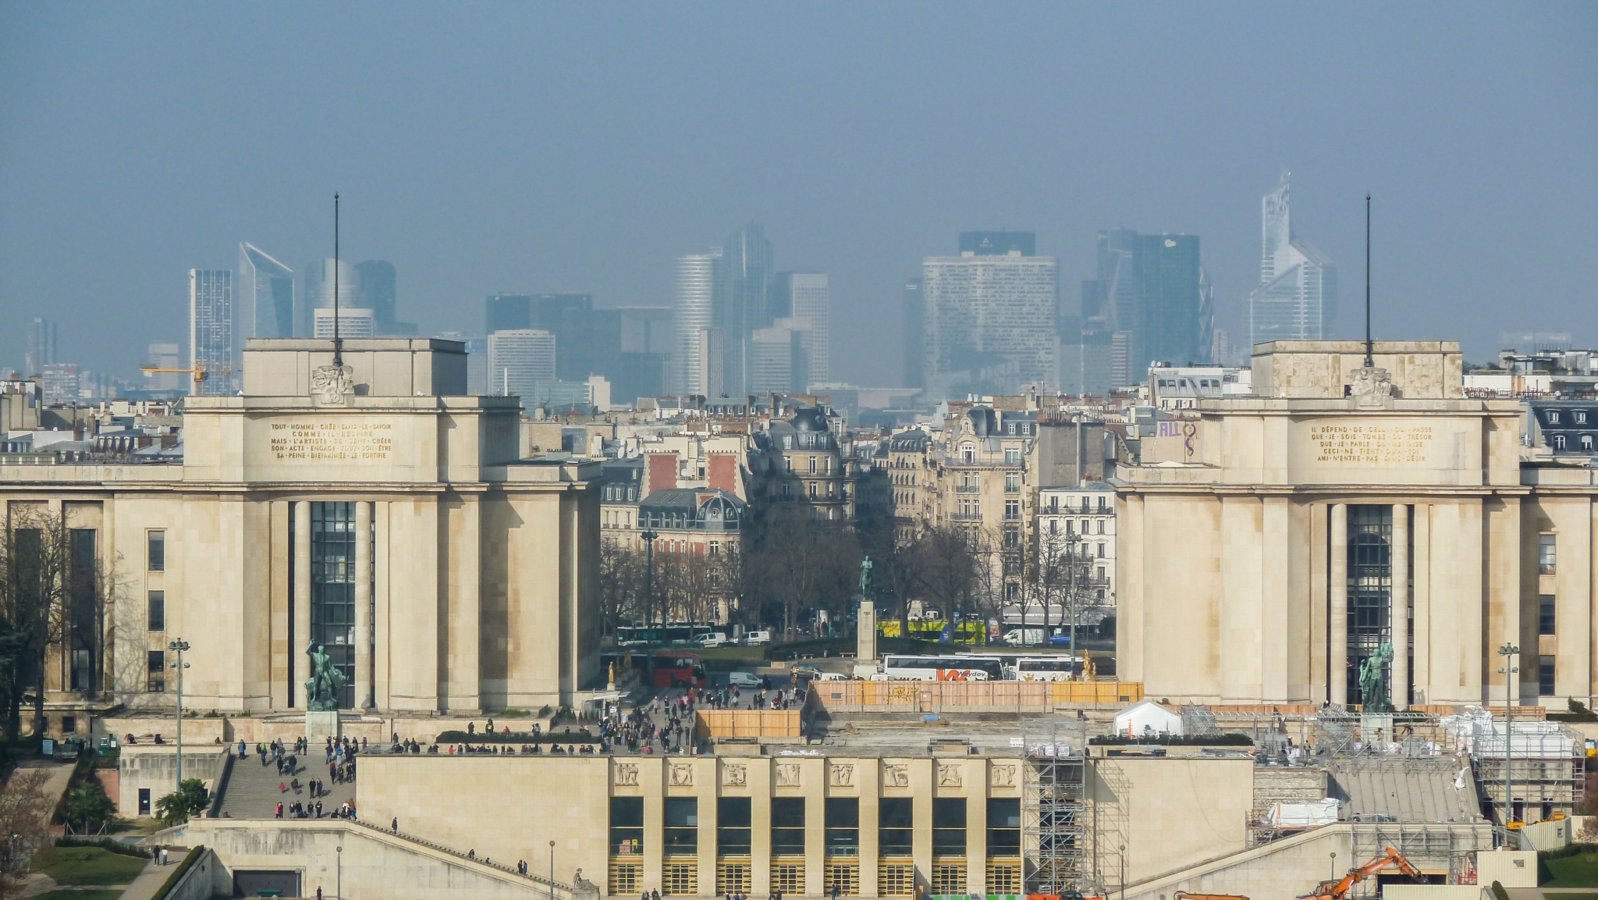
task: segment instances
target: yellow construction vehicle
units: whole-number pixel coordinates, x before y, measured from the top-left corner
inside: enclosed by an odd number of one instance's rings
[[[1389,867],[1396,868],[1413,879],[1422,880],[1423,874],[1399,852],[1395,848],[1387,847],[1382,855],[1376,857],[1360,866],[1350,870],[1342,879],[1334,881],[1322,881],[1313,893],[1299,896],[1299,900],[1342,900],[1354,886],[1374,874]]]

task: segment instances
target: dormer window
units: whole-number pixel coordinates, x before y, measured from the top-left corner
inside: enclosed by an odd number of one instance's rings
[[[1587,415],[1585,410],[1573,410],[1574,423],[1579,425],[1587,423]]]
[[[1560,415],[1558,410],[1549,409],[1547,412],[1549,424],[1560,424]]]

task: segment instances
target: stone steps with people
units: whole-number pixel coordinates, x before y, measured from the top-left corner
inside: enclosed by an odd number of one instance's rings
[[[270,752],[263,763],[255,745],[247,745],[245,758],[234,758],[219,813],[220,817],[243,818],[275,818],[277,803],[282,802],[284,807],[283,818],[291,817],[290,809],[295,802],[307,806],[315,818],[314,805],[318,800],[322,803],[321,817],[329,817],[345,803],[355,804],[356,786],[353,782],[337,783],[330,777],[324,747],[314,745],[308,753],[298,755],[295,771],[281,774]],[[320,782],[319,796],[312,797],[309,783],[314,780]],[[232,749],[234,756],[238,756],[236,744]]]

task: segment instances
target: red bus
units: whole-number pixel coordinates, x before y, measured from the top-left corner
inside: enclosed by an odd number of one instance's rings
[[[658,651],[650,659],[649,682],[652,686],[660,688],[687,687],[702,688],[707,685],[706,672],[703,658],[697,654],[684,651]]]

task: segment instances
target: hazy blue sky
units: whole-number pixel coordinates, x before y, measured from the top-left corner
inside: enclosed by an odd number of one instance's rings
[[[497,290],[589,290],[601,305],[669,303],[672,257],[716,244],[748,220],[765,224],[780,266],[833,273],[836,374],[872,384],[897,381],[899,288],[924,255],[951,251],[960,229],[1035,229],[1040,253],[1059,255],[1068,298],[1091,272],[1095,230],[1108,225],[1199,234],[1224,325],[1237,334],[1241,298],[1257,278],[1259,198],[1285,166],[1293,169],[1295,228],[1343,269],[1342,335],[1359,331],[1364,193],[1376,195],[1376,334],[1386,337],[1462,339],[1473,358],[1492,353],[1500,329],[1562,329],[1598,345],[1598,48],[1598,3],[763,4],[45,3],[0,0],[0,364],[21,365],[24,323],[37,314],[60,319],[62,357],[98,368],[131,371],[149,341],[186,335],[186,268],[236,266],[238,241],[251,240],[296,269],[331,252],[330,194],[344,193],[344,256],[397,264],[400,312],[429,330],[482,328],[482,296]]]

